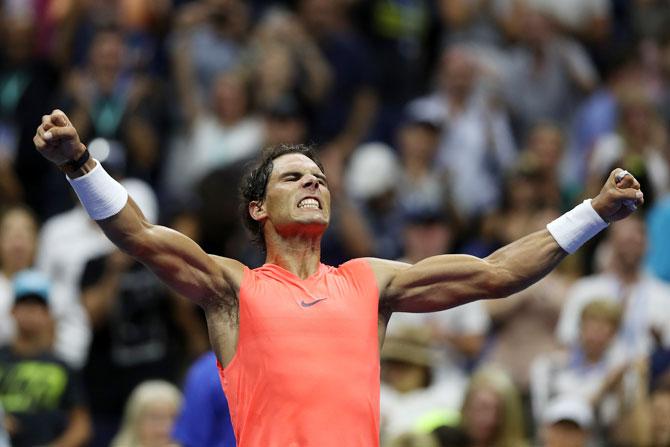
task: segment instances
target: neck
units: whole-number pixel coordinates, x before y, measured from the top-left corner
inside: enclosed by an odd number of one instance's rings
[[[288,238],[276,235],[270,239],[266,239],[267,253],[265,262],[277,265],[299,277],[305,279],[317,272],[321,261],[320,254],[320,248],[321,236],[305,235],[300,235]]]
[[[34,336],[18,335],[15,339],[12,345],[13,352],[23,356],[30,356],[37,355],[46,351],[49,349],[49,341],[47,336]]]
[[[629,268],[617,262],[614,262],[613,267],[613,272],[619,279],[623,284],[632,284],[638,281],[640,276],[640,272],[637,267],[633,268]]]
[[[593,351],[589,352],[588,350],[583,350],[584,358],[585,362],[586,360],[587,365],[595,365],[599,363],[603,358],[604,356],[604,352],[597,351]]]

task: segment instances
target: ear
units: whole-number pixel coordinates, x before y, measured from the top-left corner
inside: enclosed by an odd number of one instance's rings
[[[248,211],[251,217],[256,221],[260,222],[267,218],[267,213],[263,201],[251,201],[248,206]]]

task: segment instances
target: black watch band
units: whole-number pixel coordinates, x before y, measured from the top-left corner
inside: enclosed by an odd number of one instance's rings
[[[65,163],[61,166],[71,172],[79,170],[90,158],[90,153],[87,148],[82,155],[78,159],[69,161]]]

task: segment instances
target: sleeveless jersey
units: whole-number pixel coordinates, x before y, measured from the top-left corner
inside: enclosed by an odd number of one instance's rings
[[[219,363],[219,375],[229,403],[231,417],[239,447],[373,447],[379,445],[379,410],[380,376],[378,340],[378,288],[371,268],[366,260],[359,259],[350,261],[337,268],[321,264],[315,274],[304,280],[276,265],[268,264],[254,270],[245,268],[239,294],[239,337],[235,355],[225,370]]]

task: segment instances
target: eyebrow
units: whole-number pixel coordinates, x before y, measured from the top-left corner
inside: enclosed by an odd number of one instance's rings
[[[290,171],[280,175],[280,179],[281,179],[294,176],[299,178],[306,174],[301,172],[295,171]],[[327,183],[327,180],[325,175],[319,172],[320,173],[310,173],[319,179],[322,180]]]

